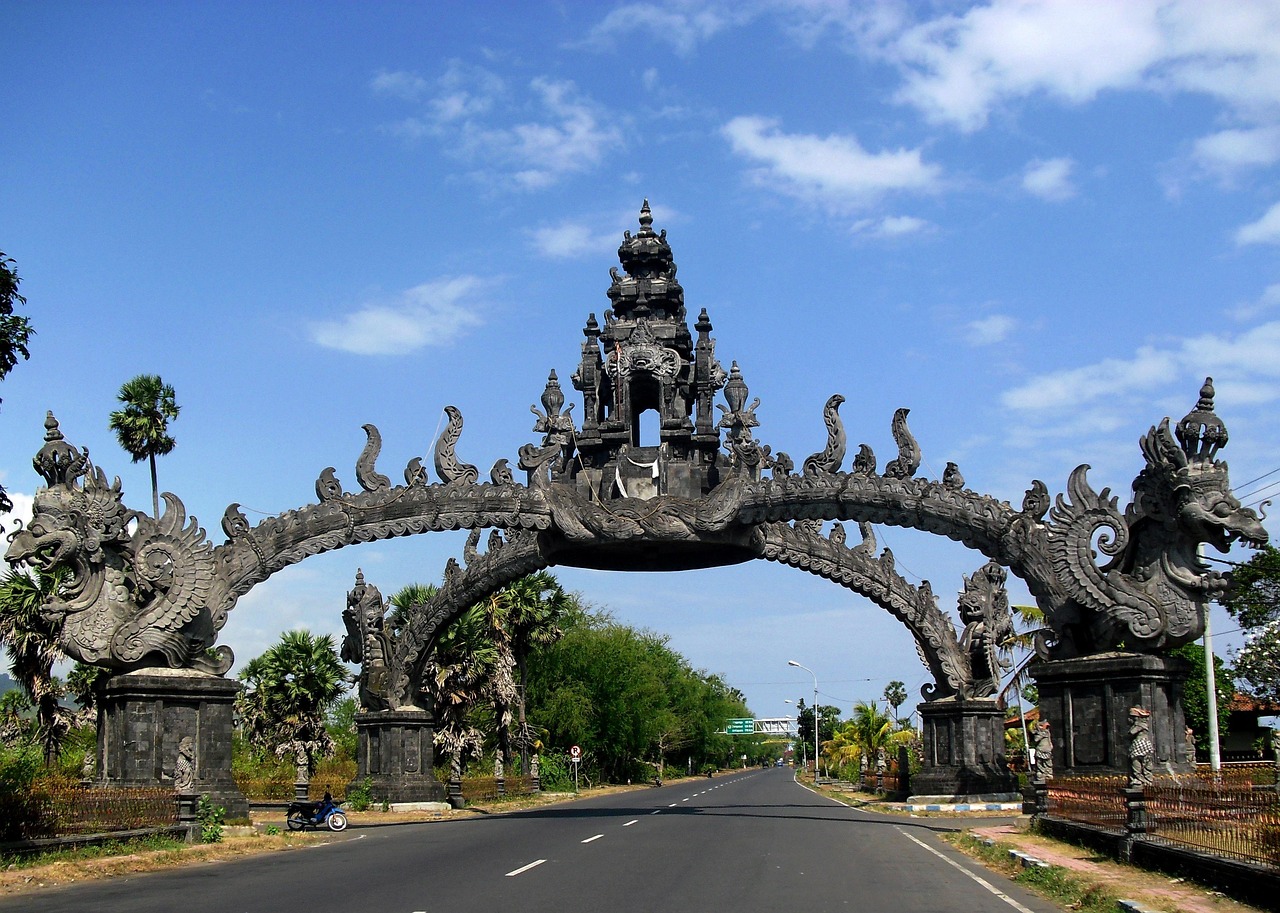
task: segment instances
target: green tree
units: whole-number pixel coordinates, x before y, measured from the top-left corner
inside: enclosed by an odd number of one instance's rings
[[[527,722],[528,661],[535,650],[551,645],[564,635],[559,623],[576,603],[574,598],[565,593],[555,576],[548,572],[542,571],[525,577],[506,588],[507,634],[518,677],[517,689],[516,738],[521,752],[522,769],[528,770],[528,755],[534,740]]]
[[[88,712],[97,709],[98,690],[102,682],[111,677],[111,671],[103,667],[77,661],[68,676],[66,683],[67,691],[80,707]]]
[[[284,632],[279,642],[244,665],[239,674],[246,687],[237,698],[236,707],[244,737],[255,749],[272,753],[279,757],[304,758],[308,771],[313,770],[316,759],[332,754],[334,743],[326,728],[326,714],[333,703],[344,693],[347,684],[346,673],[330,635],[314,636],[304,629]]]
[[[1209,748],[1208,693],[1204,647],[1193,642],[1175,649],[1171,654],[1187,661],[1191,668],[1183,690],[1183,705],[1186,725],[1194,729],[1197,751],[1208,753]],[[1232,673],[1221,657],[1215,655],[1214,660],[1218,715],[1222,728],[1226,726],[1231,700],[1235,690]]]
[[[898,714],[898,708],[907,700],[907,693],[904,682],[895,680],[890,682],[886,685],[883,695],[884,699],[892,709],[895,725],[899,723]]]
[[[889,715],[881,712],[875,702],[860,702],[855,705],[853,718],[850,724],[853,740],[861,749],[864,756],[874,758],[878,749],[889,747],[894,730],[894,723]]]
[[[1254,554],[1249,561],[1237,567],[1233,574],[1232,587],[1220,602],[1239,623],[1246,633],[1246,644],[1234,655],[1234,672],[1241,685],[1257,698],[1275,702],[1280,700],[1280,550],[1267,546]]]
[[[123,384],[117,395],[124,408],[111,413],[108,427],[115,433],[122,448],[130,454],[133,462],[149,461],[152,486],[154,516],[159,517],[159,492],[155,457],[170,454],[177,442],[168,432],[169,422],[176,420],[180,412],[174,389],[157,375],[143,374],[133,378]]]
[[[49,620],[42,612],[44,602],[56,590],[61,574],[13,569],[0,580],[0,641],[4,642],[10,661],[12,674],[34,706],[36,714],[36,735],[48,764],[60,753],[62,743],[70,728],[70,719],[59,703],[65,691],[52,672],[54,663],[65,657],[58,643],[60,626]]]
[[[27,360],[30,356],[28,346],[30,338],[34,333],[28,317],[14,315],[15,305],[26,305],[26,298],[18,292],[21,280],[17,273],[14,261],[0,250],[0,380],[6,377],[16,365],[19,359]],[[0,513],[7,513],[13,506],[4,489],[0,485]]]

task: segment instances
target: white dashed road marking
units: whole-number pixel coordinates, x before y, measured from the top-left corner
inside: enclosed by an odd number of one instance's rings
[[[581,841],[584,844],[592,842],[599,839],[605,835],[599,834]]]
[[[540,859],[507,873],[505,877],[510,877],[517,876],[547,861],[544,859]]]
[[[633,825],[637,823],[638,819],[634,819],[632,820],[627,822],[623,825],[621,826],[625,827]]]

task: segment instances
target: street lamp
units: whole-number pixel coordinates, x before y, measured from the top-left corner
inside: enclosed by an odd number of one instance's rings
[[[816,674],[809,668],[791,659],[787,665],[809,671],[814,680],[814,697],[813,706],[814,724],[815,768],[814,782],[816,786],[818,782],[819,766],[819,741],[820,713],[818,705],[818,685]]]

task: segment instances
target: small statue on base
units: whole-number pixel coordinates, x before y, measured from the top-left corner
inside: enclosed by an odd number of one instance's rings
[[[1053,776],[1053,746],[1050,725],[1047,721],[1042,721],[1035,724],[1032,728],[1033,745],[1032,749],[1033,767],[1033,783],[1047,783]]]
[[[87,785],[95,779],[96,767],[96,753],[92,751],[86,751],[82,759],[81,776],[81,782]]]
[[[1150,737],[1151,712],[1139,706],[1135,706],[1129,710],[1130,726],[1129,732],[1130,740],[1129,752],[1130,764],[1129,788],[1134,789],[1151,785],[1154,778],[1154,747]]]
[[[1195,733],[1193,729],[1189,726],[1185,728],[1185,744],[1186,762],[1191,768],[1195,767],[1197,756]]]
[[[180,794],[188,794],[194,791],[195,769],[195,758],[194,741],[192,737],[186,736],[179,741],[177,758],[175,763],[174,776],[174,787],[176,792]]]

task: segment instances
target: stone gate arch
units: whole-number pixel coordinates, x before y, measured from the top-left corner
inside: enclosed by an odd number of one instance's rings
[[[1228,438],[1207,379],[1195,408],[1173,427],[1167,418],[1139,440],[1146,464],[1133,483],[1133,500],[1122,510],[1108,488],[1095,493],[1081,464],[1055,499],[1042,481],[1033,480],[1019,508],[968,488],[953,462],[938,480],[920,478],[921,451],[900,408],[890,422],[897,453],[882,468],[866,443],[844,469],[847,441],[836,394],[824,406],[827,445],[801,462],[756,440],[757,406],[736,363],[726,372],[718,359],[706,309],[690,325],[666,232],[655,232],[646,202],[636,235],[625,231],[601,323],[589,315],[572,384],[582,397],[582,417],[575,422],[553,370],[534,413],[541,440],[518,449],[519,483],[506,457],[497,460],[482,483],[479,468],[458,458],[463,419],[455,407],[432,453],[436,482],[417,456],[396,485],[376,468],[382,437],[371,424],[354,474],[360,490],[347,492],[331,466],[316,481],[317,502],[252,525],[234,503],[221,519],[226,541],[214,546],[172,493],[158,519],[125,508],[120,486],[65,439],[52,415],[35,466],[47,483],[36,495],[32,523],[14,535],[6,558],[66,574],[45,610],[63,618],[61,644],[71,656],[119,672],[104,691],[107,736],[100,750],[100,777],[110,782],[167,782],[174,770],[180,733],[193,735],[198,784],[213,791],[229,784],[230,683],[221,677],[232,663],[229,649],[210,652],[235,600],[275,572],[322,552],[371,541],[443,530],[500,530],[503,573],[557,564],[620,570],[677,570],[730,564],[762,557],[812,569],[822,564],[813,524],[831,521],[895,525],[949,537],[1022,578],[1046,616],[1049,633],[1040,643],[1042,711],[1057,733],[1054,767],[1060,772],[1122,769],[1124,713],[1136,703],[1151,709],[1157,759],[1184,767],[1179,669],[1162,654],[1201,635],[1206,604],[1230,582],[1196,558],[1201,543],[1225,550],[1236,539],[1259,544],[1268,538],[1256,515],[1232,495],[1226,464],[1216,458]],[[635,442],[637,409],[659,412],[659,442],[643,446]],[[440,618],[426,611],[413,644],[419,658]],[[1102,721],[1096,732],[1067,725],[1086,716]]]

